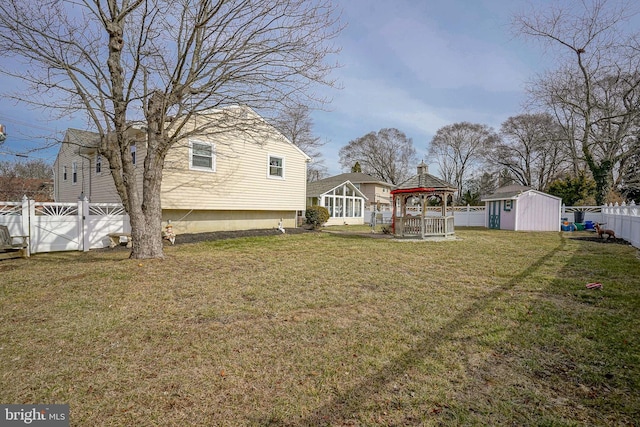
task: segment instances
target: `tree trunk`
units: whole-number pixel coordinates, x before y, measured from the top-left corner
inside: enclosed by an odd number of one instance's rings
[[[608,160],[604,160],[598,165],[592,162],[589,164],[594,180],[596,183],[596,202],[599,206],[605,204],[610,191],[613,187],[612,167],[613,168],[612,162]]]
[[[144,160],[144,166],[142,196],[142,202],[139,206],[132,206],[130,216],[132,228],[132,251],[129,257],[134,259],[157,258],[164,258],[162,235],[161,187],[165,157],[169,146],[164,125],[166,113],[166,98],[161,92],[155,91],[149,99],[147,113],[146,154]]]
[[[132,250],[129,258],[136,259],[164,258],[161,226],[162,214],[161,209],[154,208],[151,209],[147,208],[144,212],[140,211],[130,214],[130,218],[132,229]]]
[[[129,213],[132,229],[132,251],[129,257],[134,259],[163,258],[162,223],[161,193],[160,189],[162,178],[162,167],[149,166],[156,164],[159,156],[154,144],[150,143],[148,146],[144,169],[142,202],[132,205]]]

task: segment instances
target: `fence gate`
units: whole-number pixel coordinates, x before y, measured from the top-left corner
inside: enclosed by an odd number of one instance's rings
[[[36,253],[60,251],[86,251],[90,249],[107,247],[109,243],[108,235],[112,233],[127,233],[131,231],[129,218],[121,204],[112,204],[90,203],[86,200],[82,200],[75,203],[64,203],[36,202],[23,198],[22,202],[0,202],[0,224],[8,226],[11,236],[29,236],[29,253]]]
[[[30,225],[31,231],[30,235],[31,253],[44,252],[83,250],[82,243],[82,216],[78,213],[79,203],[53,203],[31,202],[33,205],[32,215],[30,215]]]

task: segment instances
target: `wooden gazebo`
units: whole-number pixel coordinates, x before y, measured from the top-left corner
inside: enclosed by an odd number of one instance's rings
[[[423,161],[418,167],[417,174],[399,185],[391,191],[393,198],[393,209],[392,226],[394,236],[402,238],[419,238],[426,239],[436,237],[452,238],[455,236],[453,210],[448,216],[447,207],[452,199],[456,189],[453,185],[429,174],[427,165]],[[429,199],[438,199],[441,210],[440,215],[428,215]]]

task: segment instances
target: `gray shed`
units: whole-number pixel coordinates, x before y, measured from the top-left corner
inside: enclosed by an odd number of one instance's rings
[[[560,231],[561,225],[561,213],[562,199],[558,197],[520,185],[510,185],[498,189],[494,194],[481,198],[485,205],[485,223],[488,228],[519,231]]]

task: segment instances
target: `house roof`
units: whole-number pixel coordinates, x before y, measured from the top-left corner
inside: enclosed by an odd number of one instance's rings
[[[514,185],[510,185],[499,188],[496,192],[490,195],[481,198],[481,201],[506,200],[514,200],[518,198],[522,194],[530,192],[542,195],[553,198],[560,199],[558,197],[539,191],[533,189],[529,187],[515,184]]]
[[[82,147],[97,147],[99,140],[99,134],[95,132],[81,130],[70,128],[66,130],[66,138],[70,144],[76,145]]]
[[[344,173],[338,175],[307,183],[307,197],[316,197],[326,193],[343,184],[348,181],[353,184],[362,184],[367,183],[377,184],[388,188],[392,188],[393,184],[382,181],[370,175],[362,173]],[[362,197],[366,198],[360,191],[358,192],[362,194]]]
[[[197,114],[205,118],[210,117],[215,117],[216,114],[221,114],[225,111],[234,112],[240,111],[240,119],[255,120],[247,123],[254,125],[268,126],[271,131],[278,134],[284,142],[294,147],[308,161],[312,160],[302,149],[294,144],[274,126],[269,123],[261,116],[248,106],[241,106],[237,105],[213,109]],[[95,132],[69,128],[66,132],[66,139],[70,144],[78,146],[81,153],[93,153],[98,146],[100,135]],[[137,122],[132,124],[131,128],[136,132],[143,132],[146,124]],[[243,113],[247,113],[254,117],[247,119],[248,115]]]
[[[347,183],[352,185],[358,195],[359,196],[365,199],[368,199],[358,188],[354,186],[352,182],[348,180],[334,180],[335,177],[332,177],[308,183],[307,184],[307,197],[318,197],[325,194],[342,185]]]
[[[363,173],[353,172],[351,173],[345,173],[333,176],[334,177],[325,178],[325,180],[330,180],[343,182],[347,180],[354,184],[377,184],[385,187],[392,188],[393,184],[383,181],[376,177]]]
[[[424,172],[415,175],[397,186],[393,189],[392,193],[399,193],[411,190],[423,190],[427,189],[432,190],[448,190],[453,192],[456,191],[456,187],[449,183],[428,173]]]

